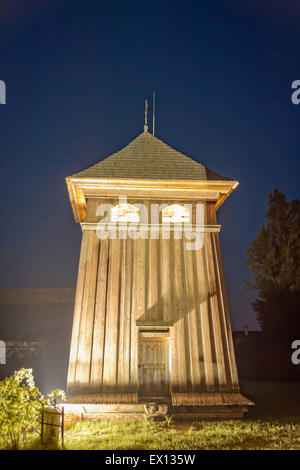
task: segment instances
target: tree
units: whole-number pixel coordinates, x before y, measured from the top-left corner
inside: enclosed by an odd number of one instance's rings
[[[7,448],[19,449],[25,442],[27,433],[38,431],[40,423],[41,411],[42,405],[51,405],[55,404],[58,397],[65,400],[65,393],[61,390],[54,390],[45,398],[35,385],[32,369],[23,369],[14,372],[12,376],[0,381],[0,434]]]
[[[283,194],[276,189],[268,196],[268,208],[266,214],[266,223],[259,229],[258,234],[247,251],[247,264],[253,274],[253,282],[247,282],[248,288],[256,290],[258,294],[256,301],[252,305],[254,310],[257,314],[257,318],[262,328],[261,345],[258,352],[259,356],[259,369],[265,379],[280,380],[294,380],[299,378],[300,369],[291,363],[291,345],[294,340],[300,338],[300,203],[298,199],[288,202]]]
[[[251,269],[254,279],[252,283],[248,282],[248,288],[258,290],[258,297],[252,308],[258,313],[257,318],[262,328],[266,326],[268,306],[268,300],[276,298],[291,298],[297,295],[300,291],[300,200],[296,199],[288,202],[285,195],[276,189],[268,196],[268,209],[266,213],[267,223],[260,227],[258,234],[247,251],[247,266]]]

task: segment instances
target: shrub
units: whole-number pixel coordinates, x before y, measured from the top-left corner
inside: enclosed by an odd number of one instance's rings
[[[0,433],[5,445],[7,448],[18,449],[25,444],[27,434],[30,432],[39,432],[41,409],[43,405],[52,405],[56,404],[56,399],[59,397],[64,400],[66,394],[61,390],[54,390],[45,398],[35,385],[32,369],[26,369],[22,368],[14,373],[11,377],[6,378],[0,382]]]

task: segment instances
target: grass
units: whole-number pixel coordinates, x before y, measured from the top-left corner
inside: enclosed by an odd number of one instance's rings
[[[129,421],[125,422],[103,422],[91,423],[83,422],[75,424],[67,433],[65,446],[69,449],[91,449],[131,450],[135,449],[164,450],[168,449],[177,450],[214,449],[300,449],[300,422],[272,421],[251,420],[251,421],[230,421],[224,422],[216,421],[187,423],[168,425],[162,423],[148,424],[144,422]]]
[[[170,421],[156,423],[143,421],[111,421],[89,422],[85,421],[67,425],[65,432],[65,449],[76,450],[177,450],[196,450],[201,449],[214,450],[218,449],[227,450],[300,450],[300,384],[261,384],[245,384],[242,388],[243,393],[256,401],[257,405],[244,420],[179,422],[175,423]],[[27,449],[41,449],[39,440],[33,436],[28,441]]]
[[[300,450],[300,418],[296,419],[267,419],[259,420],[255,419],[227,421],[201,421],[185,423],[174,423],[168,424],[163,422],[155,423],[140,421],[122,421],[78,422],[72,425],[65,433],[65,449],[72,450],[200,450],[214,450],[218,449],[227,450]],[[38,440],[32,440],[26,447],[32,449],[42,449]]]

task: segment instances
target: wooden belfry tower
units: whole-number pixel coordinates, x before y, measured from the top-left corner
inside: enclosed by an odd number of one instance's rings
[[[81,224],[82,238],[72,335],[67,388],[70,402],[129,405],[150,402],[167,402],[173,411],[188,410],[204,416],[240,417],[251,403],[239,393],[239,386],[223,272],[216,212],[238,183],[209,170],[205,166],[178,152],[150,133],[146,125],[144,131],[124,148],[89,168],[66,179],[75,221]],[[116,223],[116,238],[100,239],[97,233],[98,222],[102,220],[96,209],[103,204],[110,204],[113,209],[109,213],[110,219]],[[202,234],[203,242],[198,249],[186,250],[187,241],[183,233],[182,240],[175,237],[174,227],[179,220],[187,222],[193,230]],[[122,223],[135,222],[145,230],[155,226],[159,237],[124,238],[120,236],[118,224]],[[152,204],[165,204],[155,225],[150,217]],[[148,209],[149,216],[146,223],[141,224],[139,203]],[[204,210],[204,219],[198,224],[195,207],[198,202]],[[165,239],[161,232],[165,220],[170,222],[170,237]],[[182,204],[190,204],[193,210],[186,212]],[[127,203],[120,203],[120,197],[127,198]]]

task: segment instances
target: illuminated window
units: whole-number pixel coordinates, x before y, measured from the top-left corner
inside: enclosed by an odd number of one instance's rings
[[[189,210],[185,207],[181,205],[177,204],[173,204],[169,206],[162,210],[162,222],[173,222],[171,223],[189,222],[190,220],[190,214]]]
[[[139,218],[140,212],[138,208],[133,205],[125,203],[121,203],[113,208],[111,212],[111,221],[114,222],[139,222]]]

